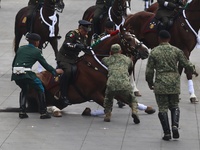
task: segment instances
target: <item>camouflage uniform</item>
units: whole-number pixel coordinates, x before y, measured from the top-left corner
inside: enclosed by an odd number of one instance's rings
[[[178,12],[175,11],[178,6],[184,6],[183,1],[181,0],[157,0],[157,1],[159,5],[159,7],[155,16],[155,18],[156,18],[162,22],[162,25],[164,29],[166,29],[171,25],[172,25],[174,17],[175,17],[175,14],[176,16]]]
[[[171,135],[170,130],[168,118],[168,108],[171,112],[171,118],[172,122],[171,127],[172,125],[173,138],[179,138],[178,128],[179,124],[179,120],[180,112],[178,104],[179,104],[180,84],[180,73],[179,75],[177,64],[180,63],[183,67],[188,69],[192,72],[196,71],[195,70],[193,65],[187,59],[181,50],[171,45],[167,42],[163,42],[158,46],[153,49],[152,50],[149,56],[149,57],[146,68],[146,81],[147,81],[150,88],[153,87],[155,95],[155,96],[159,109],[158,117],[159,117],[165,136],[164,134],[163,140],[167,140],[171,139]],[[154,73],[155,75],[155,82],[153,81],[154,79]]]
[[[122,54],[117,53],[110,56],[111,57],[106,57],[102,59],[103,64],[105,64],[108,68],[108,75],[107,86],[105,94],[104,104],[105,110],[105,114],[110,114],[112,110],[113,104],[113,100],[116,95],[119,95],[123,97],[125,101],[127,101],[132,110],[132,114],[137,114],[137,101],[132,90],[132,87],[130,83],[129,73],[128,70],[132,68],[132,63],[131,59],[126,56]]]

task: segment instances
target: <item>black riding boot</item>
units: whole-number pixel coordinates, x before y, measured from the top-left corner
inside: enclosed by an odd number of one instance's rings
[[[179,125],[180,111],[180,110],[177,106],[176,108],[172,108],[171,110],[171,114],[172,128],[173,138],[177,139],[178,137],[179,139],[179,134],[178,129]]]
[[[71,105],[71,103],[70,103],[68,98],[67,97],[67,93],[68,83],[69,85],[68,81],[69,83],[68,78],[66,75],[67,74],[63,74],[61,77],[60,83],[60,87],[61,95],[60,99],[62,102],[64,106],[65,107],[69,105]]]
[[[167,141],[171,139],[170,126],[169,125],[168,116],[167,112],[159,112],[158,115],[159,118],[164,132],[164,135],[162,139]]]
[[[28,115],[26,113],[26,97],[25,92],[24,94],[21,90],[19,98],[20,107],[19,114],[19,118],[23,119],[24,118],[28,118]]]
[[[38,97],[39,99],[38,98],[39,102],[39,107],[40,115],[41,113],[40,119],[46,119],[51,118],[51,117],[47,111],[46,105],[45,94],[43,93],[39,93]]]

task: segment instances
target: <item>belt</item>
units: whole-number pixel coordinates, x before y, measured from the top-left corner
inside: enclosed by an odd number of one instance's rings
[[[22,74],[24,74],[28,71],[32,71],[32,69],[31,68],[17,67],[13,67],[13,73],[15,74],[19,74],[17,75]]]

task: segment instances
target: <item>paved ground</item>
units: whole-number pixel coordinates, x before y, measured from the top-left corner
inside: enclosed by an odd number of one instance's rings
[[[132,150],[132,149],[139,150],[186,150],[191,149],[196,150],[200,150],[200,138],[199,119],[200,111],[199,104],[190,104],[187,86],[187,80],[183,74],[181,90],[182,90],[180,106],[181,110],[180,131],[180,139],[168,142],[161,140],[162,134],[161,127],[156,113],[152,115],[148,115],[140,111],[139,115],[142,122],[138,125],[133,124],[129,109],[127,106],[122,109],[118,108],[115,102],[114,106],[113,115],[110,123],[103,122],[103,117],[84,117],[80,115],[87,105],[93,109],[103,109],[96,104],[92,102],[71,106],[63,110],[63,117],[59,118],[54,118],[47,120],[41,120],[38,113],[29,113],[29,119],[22,120],[18,118],[18,113],[0,113],[0,150],[34,150],[38,149],[43,150],[60,150],[64,149],[71,150]],[[14,34],[14,21],[15,15],[20,8],[27,5],[27,1],[23,0],[3,0],[1,3],[0,16],[1,20],[0,25],[0,95],[0,109],[8,107],[18,107],[18,98],[20,89],[14,84],[16,83],[10,81],[11,65],[14,55],[12,45]],[[95,3],[95,0],[64,0],[66,6],[64,12],[60,16],[60,33],[63,37],[70,29],[74,29],[78,26],[77,22],[82,16],[84,10]],[[145,81],[144,80],[144,75],[146,60],[142,61],[139,61],[136,66],[137,78],[137,84],[142,94],[142,98],[137,98],[139,102],[155,107],[157,109],[153,93],[149,90]],[[195,64],[199,73],[200,73],[200,67],[199,63],[200,49],[194,49],[190,60]],[[50,45],[44,51],[44,55],[49,63],[55,66],[54,55]],[[143,0],[132,0],[132,12],[143,10]],[[200,98],[200,88],[199,77],[193,79],[197,97]],[[25,44],[26,40],[22,40],[21,44]],[[61,38],[59,45],[64,41]]]

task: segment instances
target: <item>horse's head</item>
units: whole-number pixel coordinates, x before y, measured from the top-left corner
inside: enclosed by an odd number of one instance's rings
[[[57,4],[56,2],[55,7],[56,11],[62,13],[63,9],[64,9],[65,5],[63,1],[64,0],[57,0]]]
[[[136,38],[134,34],[132,34],[121,27],[120,33],[121,45],[124,53],[126,53],[126,54],[134,56],[137,59],[144,59],[148,58],[149,53],[149,49],[141,42]]]
[[[116,14],[121,15],[119,16],[123,16],[126,15],[127,3],[126,4],[127,0],[115,0],[112,7],[116,12]]]
[[[55,10],[61,13],[63,10],[65,5],[63,1],[64,0],[45,0],[44,2],[44,6],[46,6]]]

